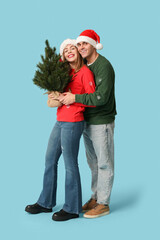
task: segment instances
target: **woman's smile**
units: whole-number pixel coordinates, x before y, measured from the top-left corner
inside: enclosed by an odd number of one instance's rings
[[[75,56],[74,54],[70,54],[69,53],[68,58],[71,58]]]

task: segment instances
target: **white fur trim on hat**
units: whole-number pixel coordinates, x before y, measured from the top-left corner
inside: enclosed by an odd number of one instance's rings
[[[64,40],[60,46],[60,52],[61,58],[63,58],[63,51],[65,47],[69,44],[76,46],[76,40],[74,39],[68,39]],[[64,59],[62,59],[62,60],[63,60]]]
[[[94,47],[96,48],[96,41],[89,37],[85,36],[80,36],[76,39],[76,43],[82,42],[86,42],[90,44]]]
[[[82,42],[86,42],[90,44],[95,48],[98,50],[101,50],[103,47],[104,46],[100,43],[96,43],[96,41],[89,37],[85,36],[80,36],[76,39],[76,43]]]

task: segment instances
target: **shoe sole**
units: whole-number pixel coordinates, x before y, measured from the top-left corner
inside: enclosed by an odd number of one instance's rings
[[[46,213],[50,213],[52,212],[45,211],[37,212],[33,212],[25,211],[30,214],[35,214]]]
[[[67,221],[72,219],[79,218],[79,216],[75,217],[73,217],[66,219],[57,219],[53,217],[52,218],[53,221]]]
[[[83,217],[87,218],[91,218],[89,219],[94,218],[95,218],[107,215],[111,212],[107,211],[109,212],[105,212],[101,214],[95,215],[90,215],[84,214]]]

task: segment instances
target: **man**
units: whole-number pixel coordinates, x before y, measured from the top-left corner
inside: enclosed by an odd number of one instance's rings
[[[103,47],[100,41],[100,37],[92,30],[84,30],[77,39],[77,43],[78,51],[87,62],[89,68],[94,73],[96,86],[96,90],[94,93],[90,94],[75,95],[69,92],[59,98],[62,103],[68,105],[75,102],[90,105],[97,106],[94,108],[86,108],[84,115],[85,117],[85,128],[83,133],[87,159],[92,175],[92,186],[91,186],[93,193],[90,200],[83,206],[84,217],[89,218],[93,218],[109,214],[109,209],[110,197],[113,183],[114,173],[114,122],[116,113],[116,109],[114,89],[115,74],[111,63],[104,57],[97,53],[97,49],[102,49]]]

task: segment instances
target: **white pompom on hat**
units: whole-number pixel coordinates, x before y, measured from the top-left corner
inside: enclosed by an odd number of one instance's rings
[[[98,50],[99,50],[103,49],[103,45],[100,43],[100,39],[99,35],[93,30],[90,29],[83,31],[76,40],[76,43],[82,42],[86,42],[90,44],[95,48]]]
[[[63,51],[66,46],[70,44],[76,46],[76,40],[74,39],[68,39],[64,40],[60,46],[60,52],[61,58],[63,61]]]

